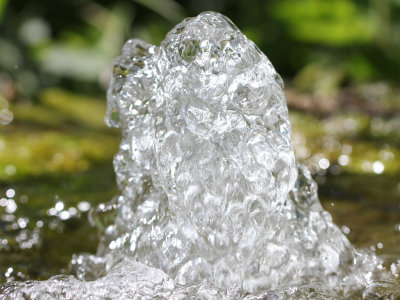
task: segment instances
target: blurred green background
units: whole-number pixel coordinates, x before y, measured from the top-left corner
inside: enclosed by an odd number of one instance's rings
[[[400,0],[202,0],[179,1],[175,0],[64,0],[52,1],[0,0],[0,283],[13,279],[44,278],[62,272],[68,272],[67,265],[72,253],[95,252],[97,241],[96,229],[87,224],[88,207],[110,200],[117,192],[111,161],[119,142],[119,131],[106,128],[103,121],[106,102],[105,97],[112,59],[118,55],[123,44],[128,38],[136,37],[157,45],[169,30],[184,18],[210,9],[226,15],[263,50],[284,79],[293,130],[293,142],[298,159],[310,167],[320,187],[320,196],[324,206],[332,213],[335,221],[356,245],[373,249],[386,258],[388,265],[400,257]]]

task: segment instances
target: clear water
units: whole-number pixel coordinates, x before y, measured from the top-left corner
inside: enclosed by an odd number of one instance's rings
[[[354,248],[319,202],[316,185],[307,168],[296,163],[291,142],[291,131],[282,81],[265,55],[234,26],[230,20],[217,13],[208,12],[182,22],[169,33],[158,48],[138,40],[130,40],[124,46],[122,55],[115,60],[108,96],[107,124],[121,128],[122,136],[120,147],[114,159],[114,165],[121,194],[109,203],[101,204],[90,212],[90,221],[104,231],[96,255],[75,255],[70,264],[76,276],[57,276],[42,282],[11,282],[1,287],[0,292],[8,299],[70,299],[135,299],[186,299],[190,297],[209,299],[367,298],[397,298],[399,287],[395,282],[399,267],[394,264],[386,270],[381,259],[373,253]]]

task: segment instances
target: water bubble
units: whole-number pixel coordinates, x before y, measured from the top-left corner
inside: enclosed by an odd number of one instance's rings
[[[347,154],[348,155],[352,153],[352,146],[349,144],[345,144],[341,147],[343,148],[341,149],[343,154]]]
[[[7,109],[4,109],[0,110],[0,124],[7,125],[11,123],[13,119],[13,113]]]
[[[19,28],[18,33],[20,37],[25,43],[31,45],[37,45],[42,42],[44,42],[49,38],[50,34],[50,28],[48,23],[44,19],[38,18],[28,18],[22,22]]]
[[[76,208],[74,207],[70,207],[68,210],[69,213],[71,217],[77,216],[78,214],[78,212]]]
[[[361,169],[365,172],[371,172],[372,170],[372,163],[369,161],[363,161],[361,165]]]
[[[383,150],[379,151],[379,155],[378,153],[380,159],[384,161],[391,161],[393,160],[395,156],[394,156],[393,152],[392,152],[388,150]]]
[[[329,168],[331,174],[334,175],[335,175],[335,176],[340,174],[340,167],[336,164],[335,164],[331,166],[330,169]]]
[[[377,174],[382,174],[384,170],[385,167],[384,166],[382,162],[380,161],[375,161],[372,166],[373,171]]]
[[[325,170],[329,168],[330,164],[329,160],[326,158],[321,158],[318,163],[318,164],[320,168]]]
[[[340,155],[338,159],[338,163],[342,166],[347,166],[349,164],[350,160],[349,156],[345,154],[341,154],[343,155]]]
[[[8,164],[5,168],[5,172],[8,176],[12,176],[16,174],[17,170],[15,166],[10,164],[9,166]]]
[[[60,212],[61,211],[64,209],[64,203],[62,201],[58,201],[55,206],[55,209]]]
[[[8,189],[6,192],[6,196],[9,198],[13,198],[15,195],[15,190],[13,189]]]
[[[341,227],[341,228],[344,234],[345,233],[347,235],[351,232],[350,228],[344,225]]]
[[[5,207],[7,206],[8,200],[5,198],[1,198],[0,201],[0,206]]]
[[[66,220],[70,218],[70,213],[67,211],[64,210],[59,213],[59,218],[62,220]]]
[[[14,270],[13,269],[12,267],[9,267],[6,272],[5,275],[5,277],[10,277],[10,276]]]
[[[48,208],[47,214],[50,216],[56,216],[58,212],[56,208],[50,208],[49,210]]]
[[[29,199],[27,195],[21,195],[19,199],[20,202],[23,203],[27,203]]]
[[[12,214],[17,210],[17,205],[13,199],[8,199],[6,209],[5,209],[7,213]]]
[[[19,227],[22,229],[26,227],[29,221],[29,219],[27,218],[19,218],[17,222]]]
[[[379,242],[377,245],[377,247],[378,249],[382,249],[383,248],[383,244]]]
[[[6,239],[0,239],[0,248],[5,248],[8,244],[8,240]]]
[[[89,210],[91,206],[89,202],[85,201],[81,201],[83,202],[79,202],[77,206],[80,211],[85,212]]]

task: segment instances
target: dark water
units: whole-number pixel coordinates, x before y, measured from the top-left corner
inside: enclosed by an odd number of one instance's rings
[[[109,200],[116,192],[115,182],[111,162],[106,164],[95,166],[84,172],[49,177],[45,176],[32,178],[1,186],[1,191],[14,190],[16,195],[12,198],[17,206],[15,212],[7,213],[7,207],[0,207],[0,241],[4,241],[0,247],[0,283],[12,279],[20,280],[33,279],[45,279],[53,275],[68,272],[68,263],[73,253],[88,252],[95,253],[98,242],[97,229],[89,225],[87,216],[89,207]]]

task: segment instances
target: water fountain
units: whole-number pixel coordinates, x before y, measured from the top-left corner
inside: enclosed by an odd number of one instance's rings
[[[317,188],[307,168],[296,163],[291,143],[291,132],[282,80],[266,56],[225,17],[217,13],[205,12],[194,18],[186,19],[170,31],[159,47],[134,39],[126,43],[120,56],[114,61],[113,74],[108,93],[107,125],[121,128],[122,134],[120,148],[114,159],[114,165],[121,194],[109,203],[100,205],[90,213],[90,221],[104,231],[97,255],[83,254],[73,256],[71,267],[76,276],[56,276],[41,282],[9,283],[0,288],[4,299],[186,299],[190,297],[205,299],[266,299],[337,298],[385,296],[394,298],[399,295],[391,272],[384,269],[380,258],[371,253],[354,248],[319,203]]]

